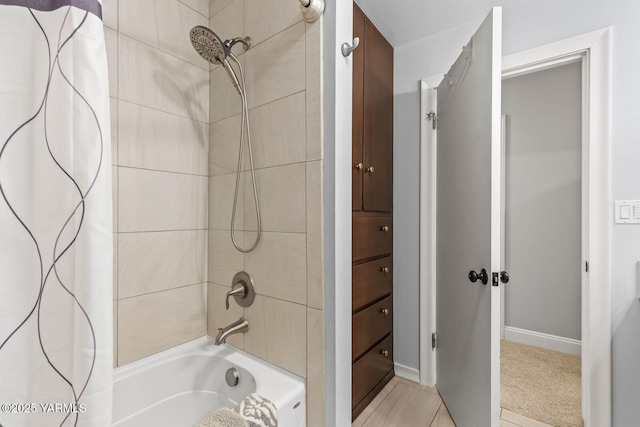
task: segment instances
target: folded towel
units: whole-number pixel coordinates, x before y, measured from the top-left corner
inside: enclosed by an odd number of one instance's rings
[[[249,425],[241,415],[232,409],[227,408],[223,408],[214,412],[206,418],[199,422],[196,427],[249,427]]]
[[[245,398],[234,410],[238,413],[246,420],[249,427],[277,427],[278,423],[277,421],[278,417],[277,409],[273,403],[267,399],[259,395],[254,393]]]

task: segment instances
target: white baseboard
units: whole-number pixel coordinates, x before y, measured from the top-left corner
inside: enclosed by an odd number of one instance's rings
[[[394,365],[395,375],[409,380],[420,384],[420,379],[419,370],[415,369],[396,363]]]
[[[581,341],[547,334],[508,326],[505,326],[505,339],[523,344],[534,346],[574,355],[581,355]]]

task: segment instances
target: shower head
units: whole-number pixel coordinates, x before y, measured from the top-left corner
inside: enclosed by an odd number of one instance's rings
[[[224,42],[211,30],[203,26],[197,26],[191,29],[190,34],[191,43],[200,56],[209,62],[218,65],[223,64],[230,52],[230,46]]]

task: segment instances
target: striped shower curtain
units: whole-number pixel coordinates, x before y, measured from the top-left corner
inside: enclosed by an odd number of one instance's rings
[[[113,316],[112,307],[112,223],[111,160],[107,66],[100,2],[96,0],[0,0],[0,427],[56,426],[109,426],[111,422]]]

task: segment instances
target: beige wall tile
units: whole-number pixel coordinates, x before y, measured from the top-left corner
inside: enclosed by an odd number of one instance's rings
[[[125,232],[171,230],[202,229],[207,228],[207,178],[199,176],[119,167],[118,175],[119,191],[119,232]]]
[[[256,291],[259,294],[294,302],[301,304],[306,304],[306,239],[304,234],[290,233],[278,233],[264,232],[257,248],[253,251],[245,255],[245,268],[254,280]],[[252,242],[255,237],[255,233],[246,233],[247,242]]]
[[[118,300],[118,363],[122,365],[205,335],[207,326],[206,309],[206,283],[125,299]]]
[[[118,29],[118,0],[103,0],[102,5],[102,9],[103,19],[104,25],[116,30]]]
[[[236,174],[219,175],[209,178],[209,228],[219,230],[229,230],[230,228],[236,181]],[[236,215],[235,230],[244,230],[244,179],[242,173],[240,179],[238,197],[238,203],[236,209]]]
[[[119,183],[118,182],[118,169],[116,166],[112,166],[112,199],[113,221],[113,233],[118,232],[119,225],[118,218],[118,211],[119,213],[118,207],[119,203],[118,190]]]
[[[305,89],[305,27],[304,22],[300,22],[248,51],[245,55],[248,104],[250,108],[265,104],[274,100],[296,93]]]
[[[209,281],[216,284],[230,287],[234,275],[239,272],[244,270],[244,255],[241,251],[236,250],[232,243],[229,230],[210,230],[208,244],[209,264]],[[239,244],[244,245],[244,232],[239,231],[235,234]]]
[[[262,224],[262,231],[304,233],[306,228],[305,177],[305,163],[288,165],[256,170],[256,177]],[[250,230],[257,230],[256,211],[251,176],[251,172],[245,172],[245,229]]]
[[[113,235],[113,299],[114,301],[118,299],[118,283],[117,279],[118,275],[118,238],[116,232]]]
[[[288,0],[272,0],[268,1],[260,0],[246,0],[246,26],[247,32],[252,38],[256,44],[261,42],[302,20],[302,15],[299,2]]]
[[[306,105],[307,147],[307,160],[317,160],[323,158],[322,143],[322,36],[322,18],[314,23],[306,23]]]
[[[208,176],[208,155],[209,141],[207,124],[120,100],[119,107],[120,111],[119,130],[119,165],[158,170],[171,171]]]
[[[210,18],[210,27],[223,41],[237,37],[244,37],[245,35],[244,15],[245,11],[245,0],[233,0],[232,2]],[[235,54],[238,55],[244,52],[244,47],[240,44],[236,44],[231,51]]]
[[[195,26],[208,26],[208,19],[188,6],[176,0],[138,0],[132,1],[128,0],[120,2],[119,11],[119,32],[136,39],[198,66],[208,70],[208,64],[192,47],[189,36],[189,31]]]
[[[302,376],[306,376],[306,338],[307,334],[306,321],[306,307],[302,305],[267,297],[257,295],[254,304],[249,307],[245,308],[245,317],[249,323],[249,330],[245,335],[244,350],[279,366]]]
[[[209,172],[211,176],[235,173],[237,169],[238,154],[240,139],[241,115],[236,115],[210,125],[210,133]],[[252,130],[254,126],[252,122]]]
[[[203,122],[207,121],[209,112],[208,79],[209,75],[206,70],[128,37],[120,34],[118,50],[118,93],[121,100],[132,102]]]
[[[209,16],[213,16],[227,6],[233,2],[233,0],[211,0],[210,5],[210,7]]]
[[[209,17],[209,0],[180,0],[180,2],[190,7],[205,17]]]
[[[230,300],[230,308],[226,311],[225,304],[226,293],[231,289],[230,285],[227,287],[215,284],[209,283],[208,288],[208,334],[215,338],[218,333],[218,328],[223,328],[243,317],[243,308],[238,305],[232,297]],[[244,341],[245,333],[231,335],[227,340],[227,343],[237,348],[244,349]]]
[[[110,127],[111,137],[112,159],[112,164],[117,166],[118,162],[118,103],[117,98],[110,97]]]
[[[109,84],[109,93],[111,97],[116,97],[118,93],[118,32],[108,27],[104,27],[105,37],[105,42],[107,57],[108,74]]]
[[[267,360],[267,338],[266,334],[268,330],[265,321],[265,311],[264,302],[265,298],[260,295],[256,295],[254,302],[251,306],[244,308],[244,316],[249,324],[249,329],[244,338],[244,350],[264,360]]]
[[[307,372],[306,376],[307,398],[307,427],[322,427],[325,425],[324,416],[325,407],[324,402],[324,367],[325,363],[324,350],[324,317],[322,311],[307,309]]]
[[[295,94],[261,106],[250,111],[250,120],[254,158],[254,164],[256,168],[262,168],[302,162],[306,160],[305,109],[305,91]],[[245,169],[248,169],[248,156],[246,156]]]
[[[323,237],[323,214],[322,161],[316,161],[306,163],[306,201],[307,205],[306,209],[307,221],[307,286],[308,292],[307,303],[310,308],[323,309],[324,305],[324,260]]]
[[[188,230],[183,231],[132,233],[121,233],[118,238],[118,257],[120,261],[118,271],[118,294],[120,298],[126,298],[183,286],[207,282],[207,230]]]
[[[118,331],[117,325],[118,327],[118,306],[116,301],[114,301],[113,306],[113,366],[114,368],[118,366],[118,347],[117,343]]]
[[[209,88],[210,104],[210,123],[214,123],[218,121],[235,115],[240,113],[242,109],[242,105],[240,96],[238,92],[224,67],[217,67],[210,72]],[[236,71],[238,78],[241,78],[236,64],[231,61],[233,67]],[[239,62],[244,65],[245,54],[238,57]],[[238,129],[238,139],[240,132]]]

